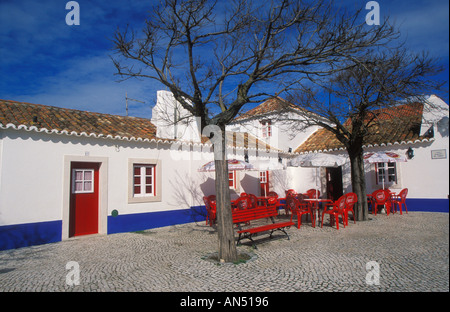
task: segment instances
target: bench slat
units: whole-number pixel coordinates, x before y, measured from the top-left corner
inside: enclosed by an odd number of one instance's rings
[[[295,223],[293,222],[285,222],[281,223],[277,223],[269,224],[253,228],[245,229],[238,231],[238,233],[254,233],[261,232],[274,229],[288,227],[295,225]]]

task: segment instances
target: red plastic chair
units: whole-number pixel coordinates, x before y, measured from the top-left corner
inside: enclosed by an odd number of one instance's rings
[[[391,208],[391,203],[390,194],[385,190],[381,189],[372,193],[372,212],[375,216],[377,213],[378,207],[381,206],[385,206],[387,214],[388,215],[389,215]]]
[[[402,206],[403,204],[405,208],[405,212],[408,213],[406,203],[406,198],[408,191],[408,190],[406,187],[404,190],[403,188],[399,194],[400,195],[398,195],[394,197],[392,203],[393,201],[394,208],[396,208],[395,204],[396,205],[397,205],[400,211],[401,216],[402,214]]]
[[[204,196],[203,199],[207,212],[206,220],[206,224],[210,223],[208,224],[211,226],[215,223],[216,219],[216,208],[215,197],[213,194],[214,197],[209,196],[215,200],[213,201],[212,202],[209,198],[209,197]]]
[[[346,194],[345,204],[346,202],[345,209],[345,222],[347,226],[348,224],[348,212],[352,212],[354,223],[356,223],[356,219],[354,209],[354,204],[357,203],[357,195],[354,193],[348,193],[349,194]]]
[[[305,202],[303,202],[295,197],[296,196],[288,196],[286,199],[286,204],[287,208],[291,211],[292,215],[297,215],[297,228],[300,229],[302,216],[305,214],[310,214],[312,222],[312,226],[315,227],[315,222],[314,218],[313,213],[309,205]]]
[[[330,215],[330,225],[333,226],[333,217],[336,221],[336,226],[338,231],[339,229],[339,215],[340,215],[343,221],[344,228],[346,224],[345,220],[345,216],[346,195],[343,195],[336,201],[331,205],[330,204],[326,205],[323,212],[322,213],[322,218],[321,227],[323,227],[324,217],[325,213]],[[332,207],[331,209],[328,207]]]

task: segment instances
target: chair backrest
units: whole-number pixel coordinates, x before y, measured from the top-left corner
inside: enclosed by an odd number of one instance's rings
[[[372,196],[376,203],[380,204],[384,204],[387,200],[389,197],[386,191],[386,190],[381,189],[372,193]]]
[[[317,198],[321,197],[320,196],[320,190],[312,189],[308,189],[306,193],[308,197],[312,199],[315,198],[316,198],[316,192],[317,194]]]
[[[286,196],[286,197],[288,196],[292,196],[297,194],[295,190],[291,189],[290,189],[286,191],[285,190]]]
[[[286,199],[286,206],[291,212],[292,213],[296,212],[298,208],[298,200],[293,196],[287,196]]]
[[[247,196],[242,196],[237,199],[236,204],[237,209],[243,210],[246,209],[250,208],[250,206],[249,201]]]
[[[336,204],[336,208],[339,212],[343,212],[346,206],[346,195],[342,195],[335,203]]]
[[[212,209],[216,209],[216,195],[211,195],[207,197],[210,205]]]
[[[271,197],[267,199],[268,205],[273,206],[274,204],[275,206],[277,202],[277,198],[275,197]]]
[[[203,200],[205,204],[205,206],[207,210],[211,210],[210,202],[207,196],[205,196],[204,195]]]
[[[272,191],[271,191],[266,195],[269,197],[273,197],[278,198],[278,194],[276,192]]]
[[[240,194],[241,197],[248,196],[248,194],[244,192]]]
[[[408,188],[404,188],[404,190],[403,188],[399,194],[400,197],[402,202],[404,203],[406,199],[406,197],[408,193]]]
[[[351,192],[351,193],[346,194],[346,204],[347,206],[352,205],[354,205],[357,201],[357,197],[356,193]]]
[[[252,208],[256,208],[257,206],[258,201],[257,197],[253,194],[249,194],[248,197],[249,201],[249,205],[250,204]]]

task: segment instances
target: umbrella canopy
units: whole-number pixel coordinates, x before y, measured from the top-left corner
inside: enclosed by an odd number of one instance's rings
[[[405,156],[402,156],[392,152],[369,152],[371,153],[366,153],[364,156],[364,160],[367,162],[372,163],[376,163],[380,162],[383,163],[402,162],[406,162],[407,160]]]
[[[244,161],[233,159],[229,160],[227,160],[228,164],[228,169],[229,171],[240,170],[254,170],[254,166],[251,164]],[[198,169],[199,172],[210,172],[215,171],[215,161],[210,161]]]
[[[346,158],[342,156],[332,154],[318,153],[311,153],[307,154],[303,154],[296,157],[292,159],[289,163],[290,166],[296,167],[300,166],[301,167],[335,167],[342,166],[346,162]]]

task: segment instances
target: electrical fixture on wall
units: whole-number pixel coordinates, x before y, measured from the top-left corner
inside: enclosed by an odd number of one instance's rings
[[[414,152],[412,148],[410,146],[407,151],[407,155],[408,159],[412,159],[414,156]]]

